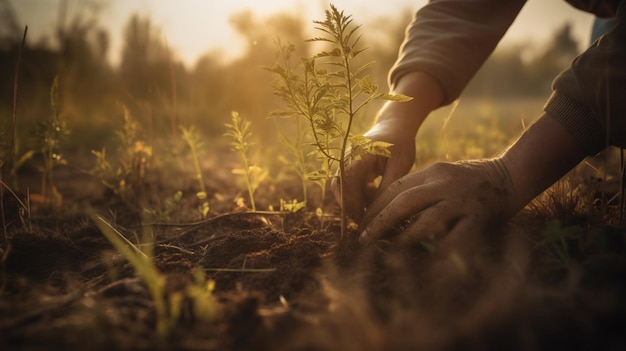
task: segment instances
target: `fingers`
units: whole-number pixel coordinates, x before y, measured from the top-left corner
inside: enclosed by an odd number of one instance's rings
[[[418,243],[423,243],[432,250],[444,255],[452,253],[463,255],[469,252],[473,252],[485,242],[481,238],[488,226],[488,217],[477,212],[468,213],[467,208],[454,209],[454,205],[445,201],[441,201],[421,212],[409,226],[396,236],[395,243],[399,248],[410,247]]]
[[[480,210],[471,205],[464,206],[459,203],[451,202],[440,197],[440,188],[429,185],[422,185],[410,189],[399,194],[375,217],[371,221],[361,235],[360,241],[365,244],[381,239],[387,235],[394,234],[398,236],[397,240],[400,245],[409,244],[435,237],[442,240],[446,243],[459,242],[465,238],[474,237],[474,233],[483,229],[488,225],[488,215],[482,214]],[[412,222],[400,232],[399,224],[411,217]]]
[[[341,184],[338,176],[332,179],[331,184],[331,188],[335,198],[338,203],[346,208],[348,216],[357,222],[360,221],[363,215],[365,206],[370,202],[376,192],[375,180],[382,172],[385,167],[386,158],[372,155],[364,155],[362,159],[349,165],[346,170],[344,186],[346,204],[342,204],[341,193]]]
[[[422,185],[426,179],[427,175],[422,172],[418,172],[405,177],[396,181],[387,187],[384,192],[378,195],[375,201],[370,204],[361,222],[361,226],[364,227],[368,226],[371,221],[397,197],[402,193],[408,190]],[[422,209],[418,202],[413,203],[413,201],[419,201],[424,199],[420,193],[415,193],[411,196],[415,199],[407,198],[407,206],[413,206]],[[436,182],[430,185],[435,186]],[[412,191],[417,191],[417,189],[413,189]]]
[[[420,186],[412,187],[404,191],[399,191],[395,188],[390,191],[385,193],[385,197],[375,202],[376,207],[372,213],[369,209],[366,215],[366,229],[361,233],[360,242],[367,243],[380,239],[391,232],[399,230],[399,225],[405,220],[415,214],[417,214],[434,205],[440,200],[440,195],[437,187],[432,185],[422,185]],[[427,212],[439,207],[435,206]]]
[[[341,202],[341,185],[338,178],[331,180],[331,188],[335,198],[346,210],[349,216],[356,222],[360,222],[366,207],[391,184],[402,176],[406,175],[413,165],[415,158],[414,133],[408,133],[403,128],[399,132],[395,130],[396,125],[385,125],[377,124],[365,135],[373,140],[384,140],[391,143],[391,158],[366,153],[362,153],[358,159],[353,159],[347,166],[344,182],[345,204]],[[375,183],[378,176],[383,176],[378,187]]]
[[[456,246],[465,240],[473,240],[478,232],[484,229],[487,224],[485,217],[476,213],[470,214],[466,213],[467,211],[451,209],[452,205],[443,202],[423,212],[423,214],[406,229],[402,236],[402,241],[406,243],[423,240],[433,237],[439,239],[440,245],[447,246],[452,243]]]
[[[456,225],[461,221],[461,215],[455,211],[450,211],[450,204],[446,202],[440,202],[435,205],[423,211],[403,232],[398,239],[399,244],[404,245],[410,244],[432,238],[439,239],[448,235],[450,231],[455,229]]]
[[[381,181],[376,194],[377,196],[381,194],[393,183],[400,178],[406,175],[410,170],[415,160],[415,156],[413,151],[412,157],[393,157],[388,160],[387,166],[384,170]]]

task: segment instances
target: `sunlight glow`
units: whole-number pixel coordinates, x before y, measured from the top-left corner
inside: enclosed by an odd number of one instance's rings
[[[246,44],[242,38],[232,29],[230,19],[235,14],[250,10],[256,18],[263,18],[278,12],[297,14],[303,14],[307,17],[316,16],[317,19],[323,11],[318,2],[305,2],[290,0],[274,0],[270,1],[248,0],[232,0],[228,1],[204,0],[188,0],[182,3],[166,0],[151,0],[144,5],[139,13],[149,15],[157,25],[161,27],[165,39],[183,60],[188,64],[192,64],[196,58],[208,51],[218,51],[227,59],[232,59],[241,54]],[[130,6],[131,2],[124,6]]]
[[[185,64],[192,66],[201,55],[208,52],[220,52],[225,60],[230,60],[241,54],[246,44],[231,26],[230,17],[248,9],[258,20],[279,12],[296,14],[310,21],[323,18],[323,11],[331,3],[353,15],[356,20],[363,24],[382,16],[394,17],[409,9],[413,11],[424,5],[427,0],[395,0],[368,2],[357,0],[317,0],[313,1],[297,0],[188,0],[181,1],[165,0],[92,0],[100,5],[101,9],[98,15],[98,23],[110,33],[109,59],[114,63],[119,60],[119,52],[122,46],[121,38],[125,25],[132,14],[150,17],[154,26],[160,28],[163,38]],[[503,46],[510,42],[522,42],[543,43],[552,32],[568,21],[574,24],[572,29],[575,36],[582,42],[587,41],[593,17],[580,11],[574,9],[564,1],[529,0],[522,12],[503,40]],[[11,0],[21,24],[28,24],[30,40],[36,42],[44,39],[51,42],[58,15],[59,0]],[[70,0],[68,4],[83,4],[82,0],[74,2]]]

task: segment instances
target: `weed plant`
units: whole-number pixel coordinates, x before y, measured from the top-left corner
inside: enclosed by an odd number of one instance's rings
[[[201,203],[199,210],[202,219],[206,218],[210,209],[208,201],[208,197],[200,163],[199,157],[203,144],[199,135],[193,126],[189,127],[190,128],[181,127],[182,138],[185,142],[190,150],[193,162],[194,163],[195,177],[198,182],[199,188],[199,192],[195,193],[197,198]]]
[[[241,156],[243,164],[243,169],[234,169],[232,173],[242,175],[245,177],[251,208],[253,212],[256,212],[256,206],[254,196],[256,190],[265,173],[263,169],[257,166],[251,164],[248,154],[248,150],[253,144],[250,139],[252,135],[250,131],[250,122],[242,119],[238,112],[233,111],[231,114],[232,119],[232,123],[225,123],[227,130],[224,135],[229,137],[232,139],[231,144],[233,150],[238,152]]]
[[[39,151],[43,158],[43,166],[39,169],[42,175],[41,194],[45,203],[53,205],[59,207],[63,199],[56,186],[54,176],[54,169],[59,165],[65,165],[67,163],[61,151],[61,141],[71,133],[65,120],[62,116],[59,101],[59,79],[58,75],[53,82],[50,91],[50,101],[51,113],[49,118],[38,123],[35,129],[34,134],[40,144]]]
[[[115,131],[119,146],[115,154],[117,162],[111,163],[108,159],[105,147],[100,151],[92,150],[95,160],[95,164],[93,168],[87,172],[95,177],[104,185],[125,201],[129,203],[136,202],[142,190],[146,172],[149,166],[149,162],[152,157],[152,148],[139,138],[140,126],[132,116],[127,108],[123,106],[123,127]]]
[[[177,191],[173,196],[166,198],[161,208],[156,209],[144,207],[143,213],[151,219],[156,222],[161,222],[168,223],[172,221],[172,215],[175,211],[180,205],[183,197],[182,191]]]
[[[144,245],[144,252],[131,242],[103,218],[98,216],[93,216],[93,220],[104,236],[109,240],[116,250],[124,256],[129,261],[146,285],[152,297],[156,312],[157,319],[156,328],[157,334],[163,338],[167,336],[171,330],[173,321],[168,318],[168,308],[164,293],[165,283],[164,277],[160,274],[156,267],[152,258],[152,245]]]
[[[284,101],[286,108],[271,114],[278,117],[288,117],[295,116],[303,118],[307,121],[316,156],[323,160],[321,169],[308,175],[312,179],[327,179],[338,173],[341,197],[341,236],[343,237],[347,224],[344,185],[347,180],[345,176],[347,163],[358,158],[365,152],[386,157],[390,156],[389,143],[370,140],[361,135],[352,135],[352,127],[357,114],[372,101],[377,100],[407,101],[409,97],[376,92],[378,88],[365,72],[374,62],[359,65],[354,61],[364,50],[359,47],[360,35],[356,34],[360,26],[353,25],[351,17],[330,4],[330,10],[325,11],[325,21],[314,21],[317,30],[323,32],[322,36],[309,39],[308,42],[316,42],[328,45],[330,49],[321,51],[311,57],[301,59],[299,68],[291,65],[291,56],[295,49],[293,45],[281,45],[279,40],[278,62],[275,66],[265,68],[275,75],[274,93]]]
[[[130,263],[146,285],[152,298],[156,314],[156,333],[161,340],[166,339],[177,324],[180,317],[183,298],[188,297],[193,301],[194,315],[203,319],[211,318],[214,314],[216,309],[216,303],[212,294],[214,287],[214,281],[207,281],[201,270],[195,270],[194,274],[196,285],[190,285],[184,293],[173,293],[168,297],[165,293],[165,278],[156,267],[154,259],[152,234],[149,226],[144,226],[143,241],[141,246],[135,245],[103,218],[92,214],[92,219],[102,233],[118,252],[122,254]]]

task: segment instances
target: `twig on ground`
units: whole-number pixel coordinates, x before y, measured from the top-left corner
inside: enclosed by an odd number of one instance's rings
[[[168,244],[175,240],[177,240],[190,234],[197,230],[224,219],[235,216],[285,216],[291,213],[287,212],[262,211],[251,211],[247,212],[231,212],[222,214],[200,221],[188,223],[162,223],[144,224],[148,226],[169,227],[187,228],[174,237],[169,238],[158,241],[155,243],[158,245]]]

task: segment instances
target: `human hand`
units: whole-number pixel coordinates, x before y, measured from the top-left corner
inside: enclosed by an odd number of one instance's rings
[[[368,154],[362,154],[360,159],[351,161],[347,166],[346,170],[344,187],[346,203],[342,204],[341,197],[341,188],[338,178],[334,178],[330,185],[334,195],[340,205],[344,206],[349,217],[359,222],[367,205],[391,183],[408,173],[413,164],[415,156],[415,136],[421,124],[430,112],[441,105],[444,93],[439,83],[429,75],[421,72],[414,72],[405,75],[392,86],[391,94],[403,94],[414,98],[407,102],[387,102],[379,112],[375,126],[364,135],[372,141],[381,141],[393,144],[390,158]],[[377,176],[383,176],[377,188],[374,183]]]
[[[412,167],[415,157],[415,135],[403,128],[401,123],[389,120],[385,120],[378,123],[363,136],[373,141],[382,141],[392,144],[390,148],[391,156],[387,157],[363,152],[358,159],[351,160],[346,169],[344,190],[347,194],[345,206],[348,216],[358,222],[361,218],[365,209],[382,190],[399,178],[407,174]],[[337,202],[341,204],[341,191],[338,177],[334,177],[330,185]],[[375,181],[378,176],[383,176],[377,187]]]
[[[505,165],[498,159],[450,163],[437,163],[421,171],[405,176],[392,184],[374,201],[365,214],[362,224],[363,231],[360,238],[361,243],[369,243],[376,240],[396,236],[401,243],[411,243],[433,237],[444,237],[448,240],[454,241],[460,237],[479,232],[491,225],[507,220],[522,208],[516,200],[516,190]]]

